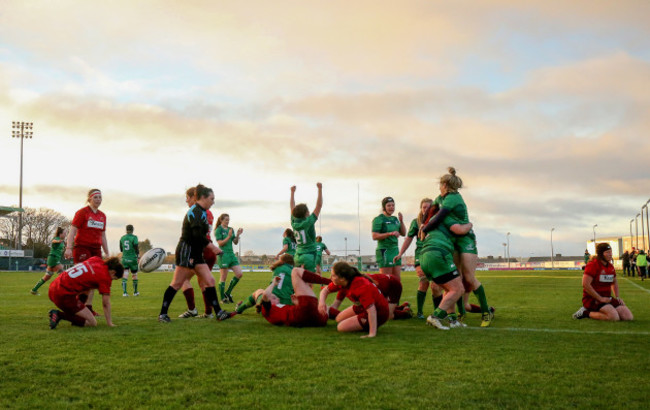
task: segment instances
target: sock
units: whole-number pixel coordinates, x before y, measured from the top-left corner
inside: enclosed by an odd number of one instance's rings
[[[443,298],[442,294],[441,296],[435,297],[434,296],[433,301],[434,309],[439,307],[440,304]]]
[[[215,313],[219,313],[222,310],[217,297],[216,289],[213,285],[212,287],[206,287],[205,291],[204,292],[206,297],[208,301],[211,305]]]
[[[164,294],[163,301],[161,308],[160,315],[167,314],[168,312],[169,307],[174,297],[177,292],[177,290],[176,290],[170,286],[166,289],[166,290]]]
[[[330,319],[334,320],[338,315],[341,312],[337,309],[332,307],[330,307],[328,312],[329,318]]]
[[[480,285],[473,293],[476,295],[479,301],[480,306],[482,314],[483,313],[488,313],[489,311],[489,307],[485,293],[482,285]]]
[[[240,279],[236,276],[234,276],[231,280],[228,287],[227,291],[225,292],[227,295],[231,295],[231,293],[235,286],[236,286]]]
[[[225,297],[225,281],[221,282],[220,281],[218,287],[219,285],[220,299],[222,299],[222,301]]]
[[[127,279],[122,279],[122,286],[123,294],[127,294]]]
[[[447,312],[439,308],[436,308],[434,311],[433,316],[441,320],[446,318],[447,316]]]
[[[426,296],[426,291],[422,291],[418,290],[417,293],[417,313],[419,314],[423,312],[423,306],[425,302]]]
[[[93,307],[92,309],[92,304],[86,305],[86,307],[92,312],[94,312]]]
[[[132,282],[133,286],[133,291],[135,293],[133,294],[138,293],[138,279],[134,279]]]
[[[203,291],[202,294],[202,296],[204,304],[205,313],[206,315],[210,315],[212,312],[213,311],[212,306],[207,297],[206,296],[205,291]]]
[[[60,312],[59,314],[62,319],[71,322],[73,326],[83,327],[85,324],[85,319],[82,318],[76,315],[72,315],[68,313],[59,311]]]
[[[460,315],[466,315],[466,312],[463,299],[462,296],[456,303],[457,308]]]
[[[470,304],[470,308],[469,312],[472,313],[481,313],[481,308],[477,305],[474,304]]]
[[[188,290],[183,291],[184,296],[185,296],[188,308],[188,310],[194,310],[195,308],[195,304],[194,289],[192,288],[186,289]]]
[[[459,316],[455,313],[450,313],[448,316],[448,318],[450,322],[457,321],[458,317]]]
[[[307,283],[314,283],[319,284],[328,285],[332,282],[329,278],[325,278],[315,273],[311,272],[307,270],[304,270],[302,276],[303,281]]]
[[[241,313],[245,311],[247,309],[255,305],[256,303],[255,299],[254,299],[253,295],[249,295],[237,309],[236,308],[237,313]]]
[[[31,291],[36,292],[45,282],[41,277],[38,282]]]
[[[405,311],[401,309],[395,309],[394,314],[394,320],[408,319],[412,317],[410,311]]]

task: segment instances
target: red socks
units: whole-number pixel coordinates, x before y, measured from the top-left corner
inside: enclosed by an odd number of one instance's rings
[[[303,281],[307,283],[313,283],[325,285],[329,285],[332,281],[328,278],[323,277],[313,272],[307,271],[309,270],[304,270],[302,276]]]
[[[195,303],[194,288],[190,288],[184,291],[183,290],[183,294],[186,299],[188,310],[193,310],[196,308]]]

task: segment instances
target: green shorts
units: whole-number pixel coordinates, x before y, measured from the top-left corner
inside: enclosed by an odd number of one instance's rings
[[[295,266],[299,267],[300,266],[304,266],[304,269],[314,272],[316,269],[316,251],[312,252],[302,253],[296,252],[294,258]]]
[[[454,250],[460,254],[464,253],[469,254],[477,254],[477,248],[476,237],[472,229],[470,232],[464,236],[458,237],[453,238],[452,241],[454,245]]]
[[[423,250],[420,255],[420,266],[428,279],[440,285],[448,282],[460,276],[453,261],[453,254],[443,249],[437,248],[428,248],[430,249]]]
[[[397,247],[386,249],[376,249],[376,259],[378,264],[380,268],[392,267],[397,266],[401,266],[401,259],[398,259],[397,262],[393,262],[394,257],[399,254],[399,249]]]
[[[316,266],[322,266],[322,255],[321,257],[317,257],[316,260]]]
[[[48,255],[46,265],[47,263],[47,267],[52,267],[52,268],[60,264],[61,264],[61,258],[53,255]]]
[[[137,260],[127,259],[122,259],[122,264],[124,268],[125,272],[129,270],[133,273],[137,273],[138,271],[138,262]]]
[[[221,270],[222,269],[226,269],[239,265],[239,261],[234,253],[231,253],[227,252],[229,253],[224,253],[218,256],[218,264]]]
[[[421,262],[420,263],[421,250],[418,248],[416,248],[414,258],[414,266],[416,267],[420,266]]]

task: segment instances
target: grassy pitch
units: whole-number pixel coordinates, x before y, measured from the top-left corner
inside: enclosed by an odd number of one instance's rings
[[[41,297],[28,294],[40,273],[0,273],[0,408],[8,408],[340,408],[389,409],[460,408],[648,408],[647,378],[650,370],[647,348],[650,337],[650,283],[619,277],[621,295],[636,316],[633,323],[609,323],[571,319],[571,314],[581,306],[581,272],[478,272],[491,305],[497,307],[493,328],[479,329],[480,316],[470,314],[467,328],[444,332],[426,326],[422,320],[392,321],[380,328],[376,339],[360,339],[360,334],[338,334],[334,323],[319,329],[278,328],[270,325],[252,309],[226,322],[204,319],[176,319],[187,308],[182,294],[178,293],[170,309],[171,324],[156,322],[163,294],[172,273],[140,273],[140,297],[123,298],[119,281],[113,282],[113,318],[117,328],[107,328],[101,315],[98,328],[78,329],[63,321],[55,331],[48,328],[47,313],[53,306],[47,296],[47,284],[41,288]],[[269,282],[270,273],[246,273],[233,294],[237,300]],[[410,300],[414,308],[417,280],[413,272],[404,272],[404,300]],[[433,311],[429,295],[424,309],[427,315]],[[197,305],[202,306],[198,290]]]

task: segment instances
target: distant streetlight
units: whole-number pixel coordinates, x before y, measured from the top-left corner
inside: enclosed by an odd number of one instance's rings
[[[650,225],[648,215],[648,204],[650,203],[650,199],[642,206],[641,210],[642,224],[642,231],[644,231],[643,236],[643,246],[646,251],[649,247],[650,249]],[[644,220],[643,216],[643,212],[644,208],[646,213],[645,217],[646,227],[647,229],[644,230],[643,220]],[[648,238],[648,248],[646,248],[645,236],[645,232],[647,232]]]
[[[347,243],[347,237],[344,238],[345,242],[345,259],[347,263],[347,248],[348,250]]]
[[[630,222],[630,247],[632,247],[633,243],[633,236],[632,229],[632,225],[634,221],[634,219],[631,219]]]
[[[551,227],[551,233],[550,231],[551,237],[550,236],[551,242],[551,253],[552,269],[554,269],[554,257],[553,240],[553,231],[555,230],[554,226],[552,229]]]
[[[593,230],[593,237],[594,247],[596,244],[596,236],[595,229],[598,225],[596,223],[595,226],[594,224],[592,228]]]
[[[502,243],[503,248],[504,246],[503,253],[504,251],[503,257],[505,260],[506,256],[506,248],[507,244],[506,243]]]
[[[508,268],[510,268],[510,259],[509,244],[509,240],[510,232],[507,232],[506,239],[507,237],[507,252]]]
[[[638,218],[640,215],[640,213],[635,216],[635,241],[637,249],[639,249],[638,236]]]
[[[34,136],[32,130],[33,126],[33,122],[22,122],[14,121],[12,124],[12,138],[20,138],[21,142],[20,149],[20,178],[19,201],[19,208],[22,208],[22,199],[23,177],[23,141],[26,137],[30,139]],[[22,249],[22,211],[19,215],[18,237],[16,239],[16,249]]]

